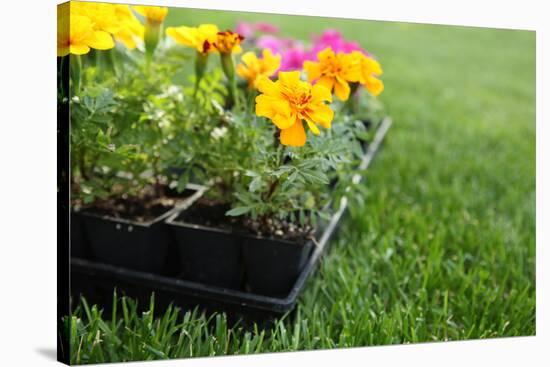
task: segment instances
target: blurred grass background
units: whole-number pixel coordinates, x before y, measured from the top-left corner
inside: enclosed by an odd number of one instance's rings
[[[203,23],[216,23],[221,29],[234,28],[238,20],[270,22],[279,26],[283,35],[304,39],[327,28],[339,29],[348,40],[355,40],[379,59],[384,69],[385,90],[380,98],[394,122],[383,148],[371,168],[366,180],[370,193],[363,206],[348,217],[320,270],[309,284],[299,303],[296,320],[279,322],[271,331],[248,332],[228,328],[222,315],[211,321],[197,314],[172,324],[174,332],[159,334],[169,316],[149,322],[149,315],[137,315],[123,321],[123,327],[99,328],[99,314],[82,313],[84,329],[78,362],[164,358],[452,340],[535,334],[535,32],[448,26],[177,9],[171,9],[165,24],[194,26]],[[101,347],[92,345],[98,329],[104,341]]]

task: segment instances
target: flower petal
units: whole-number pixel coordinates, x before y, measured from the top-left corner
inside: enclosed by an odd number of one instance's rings
[[[196,28],[186,27],[185,25],[180,27],[168,27],[166,30],[166,34],[171,37],[177,42],[184,45],[188,46],[197,47],[197,46],[202,47],[202,45],[198,45],[198,32]]]
[[[287,118],[291,116],[291,112],[290,107],[288,101],[270,96],[266,95],[260,95],[255,98],[256,104],[256,115],[261,116],[267,117],[273,119],[277,115]]]
[[[242,62],[247,66],[249,67],[253,65],[258,63],[258,59],[255,53],[251,51],[244,53],[241,58]]]
[[[88,45],[93,48],[95,49],[104,50],[113,48],[115,45],[112,36],[108,33],[104,31],[95,31],[93,37],[88,41]]]
[[[90,47],[84,44],[71,44],[69,47],[70,53],[73,54],[78,55],[82,55],[87,53],[90,51]]]
[[[315,85],[318,85],[323,86],[329,90],[330,91],[332,91],[335,82],[334,78],[327,76],[323,76],[317,81]]]
[[[280,129],[282,130],[290,128],[295,122],[296,120],[296,116],[294,115],[289,116],[285,116],[278,114],[276,114],[272,119],[273,123]]]
[[[328,129],[331,128],[331,122],[334,116],[334,112],[328,105],[322,104],[315,105],[309,108],[307,112],[307,116],[313,121]]]
[[[320,135],[320,132],[318,128],[315,123],[311,121],[308,119],[306,119],[308,126],[312,132],[316,135]]]
[[[300,83],[300,71],[292,71],[288,72],[279,72],[278,77],[279,75],[279,79],[283,85],[287,85],[289,86],[298,84],[299,81]]]
[[[271,80],[267,77],[265,76],[261,76],[257,82],[257,87],[260,92],[267,95],[267,96],[271,96],[276,97],[280,95],[280,89],[279,85]]]
[[[296,119],[294,124],[292,124],[288,129],[281,130],[280,135],[280,140],[281,144],[285,145],[290,146],[300,147],[304,145],[306,141],[306,134],[303,125],[302,121]]]
[[[337,78],[334,87],[334,92],[335,94],[340,100],[345,101],[349,98],[350,90],[350,88],[347,82],[339,78]]]
[[[332,102],[332,95],[330,89],[321,84],[317,83],[317,84],[313,85],[311,93],[312,93],[312,101],[313,103],[325,101]]]
[[[232,51],[233,54],[238,54],[242,52],[242,47],[240,45],[236,45],[236,47],[235,45]]]
[[[322,62],[327,62],[330,58],[334,58],[335,56],[335,54],[331,47],[329,46],[324,49],[317,54],[318,60]]]
[[[378,96],[384,89],[384,85],[382,81],[372,76],[371,76],[367,78],[365,85],[366,89],[374,96]]]
[[[202,24],[198,27],[198,31],[204,35],[208,40],[214,42],[217,34],[219,30],[217,26],[213,24]]]
[[[271,76],[280,68],[281,62],[281,55],[279,54],[273,55],[270,49],[264,49],[262,55],[263,53],[263,58],[262,63],[263,61],[264,74],[270,76]]]
[[[315,62],[310,61],[308,60],[309,61],[304,61],[303,66],[303,67],[307,74],[308,80],[308,81],[312,82],[312,81],[320,78],[321,76],[321,71],[320,64]]]

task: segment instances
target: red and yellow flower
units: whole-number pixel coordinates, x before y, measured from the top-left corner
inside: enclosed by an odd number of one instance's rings
[[[247,52],[241,56],[242,63],[237,66],[237,74],[244,79],[247,80],[250,88],[256,88],[259,80],[264,77],[270,77],[274,75],[280,67],[281,61],[281,54],[273,55],[270,49],[264,49],[262,53],[262,58],[258,58],[254,52]]]
[[[215,49],[223,54],[236,53],[240,53],[242,50],[240,46],[241,41],[245,39],[243,36],[237,33],[233,32],[229,30],[222,32],[218,32],[214,44]]]
[[[331,102],[332,98],[330,90],[321,84],[312,85],[308,82],[300,80],[300,71],[279,72],[277,81],[273,82],[268,77],[262,77],[257,83],[260,94],[256,99],[256,114],[270,119],[280,130],[280,142],[284,145],[300,147],[306,143],[306,133],[303,126],[305,120],[310,130],[316,135],[320,134],[317,124],[325,128],[330,128],[334,114],[332,110],[324,101]]]
[[[316,81],[316,83],[324,86],[330,90],[343,102],[349,98],[350,90],[349,82],[358,82],[360,78],[359,61],[350,54],[340,53],[334,54],[332,48],[328,47],[317,54],[319,62],[305,61],[303,66],[310,82]]]

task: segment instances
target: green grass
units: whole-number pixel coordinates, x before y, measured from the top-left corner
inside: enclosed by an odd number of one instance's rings
[[[175,313],[189,310],[138,314],[133,303],[125,299],[118,304],[119,311],[126,307],[121,318],[100,314],[96,306],[79,308],[73,362],[94,362],[233,354],[500,337],[535,334],[535,34],[530,32],[377,22],[350,21],[262,15],[262,20],[278,23],[286,34],[304,38],[327,27],[340,28],[348,38],[357,40],[380,59],[384,69],[385,91],[380,98],[395,121],[385,144],[365,180],[370,192],[363,205],[347,218],[320,270],[300,298],[297,317],[294,321],[282,320],[271,330],[250,332],[228,327],[222,314],[210,319],[197,313],[186,313],[183,321],[177,321]],[[236,19],[255,19],[252,14],[225,13],[182,10],[170,12],[168,23],[175,24],[217,23],[221,27],[233,27]]]

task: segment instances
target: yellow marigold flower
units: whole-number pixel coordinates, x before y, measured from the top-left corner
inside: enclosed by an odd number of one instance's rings
[[[71,11],[71,15],[75,14],[85,16],[92,20],[96,29],[104,31],[113,34],[117,33],[120,30],[121,26],[120,22],[115,12],[115,5],[109,4],[77,1],[70,3]]]
[[[115,5],[115,13],[121,24],[120,30],[114,34],[115,39],[121,42],[129,49],[134,49],[137,45],[136,40],[143,40],[145,31],[145,27],[141,23],[134,15],[128,5],[117,4],[119,5]]]
[[[218,32],[216,39],[214,43],[214,47],[222,54],[236,53],[240,53],[242,50],[240,46],[240,42],[245,39],[243,36],[237,33],[233,32],[229,30],[222,32]]]
[[[256,99],[256,114],[270,119],[280,130],[280,144],[291,146],[304,146],[306,139],[306,135],[303,125],[304,119],[310,130],[316,135],[320,134],[317,124],[330,129],[334,113],[330,107],[323,102],[332,102],[331,91],[321,84],[312,85],[308,82],[300,81],[300,71],[292,72],[279,72],[277,81],[273,82],[268,77],[262,77],[257,84],[261,94]]]
[[[136,12],[141,15],[145,18],[147,22],[156,23],[162,23],[164,20],[168,12],[168,7],[148,6],[133,6]]]
[[[317,80],[316,83],[324,86],[330,90],[334,90],[335,95],[343,102],[349,98],[350,90],[349,82],[357,82],[360,77],[358,65],[359,63],[357,59],[348,54],[341,53],[335,54],[331,48],[328,47],[317,54],[319,62],[305,61],[303,66],[308,76],[310,82]]]
[[[80,55],[88,53],[91,48],[103,50],[114,47],[114,41],[109,33],[96,29],[92,20],[88,17],[81,15],[71,13],[72,3],[66,3],[58,6],[57,47],[57,56],[61,57],[70,54]]]
[[[383,71],[378,61],[357,51],[352,52],[352,56],[359,60],[359,64],[360,74],[359,83],[365,86],[368,91],[374,96],[378,96],[384,89],[384,83],[376,77],[382,75]]]
[[[263,57],[259,59],[254,52],[247,52],[241,57],[242,63],[237,66],[237,74],[248,81],[249,87],[257,88],[258,81],[263,77],[272,77],[280,67],[281,61],[281,54],[273,55],[270,49],[264,49],[262,53]]]
[[[216,50],[213,46],[217,39],[218,27],[212,24],[203,24],[198,27],[188,27],[184,26],[176,27],[168,27],[166,30],[166,34],[171,37],[177,42],[183,45],[195,48],[199,53],[205,54]]]

